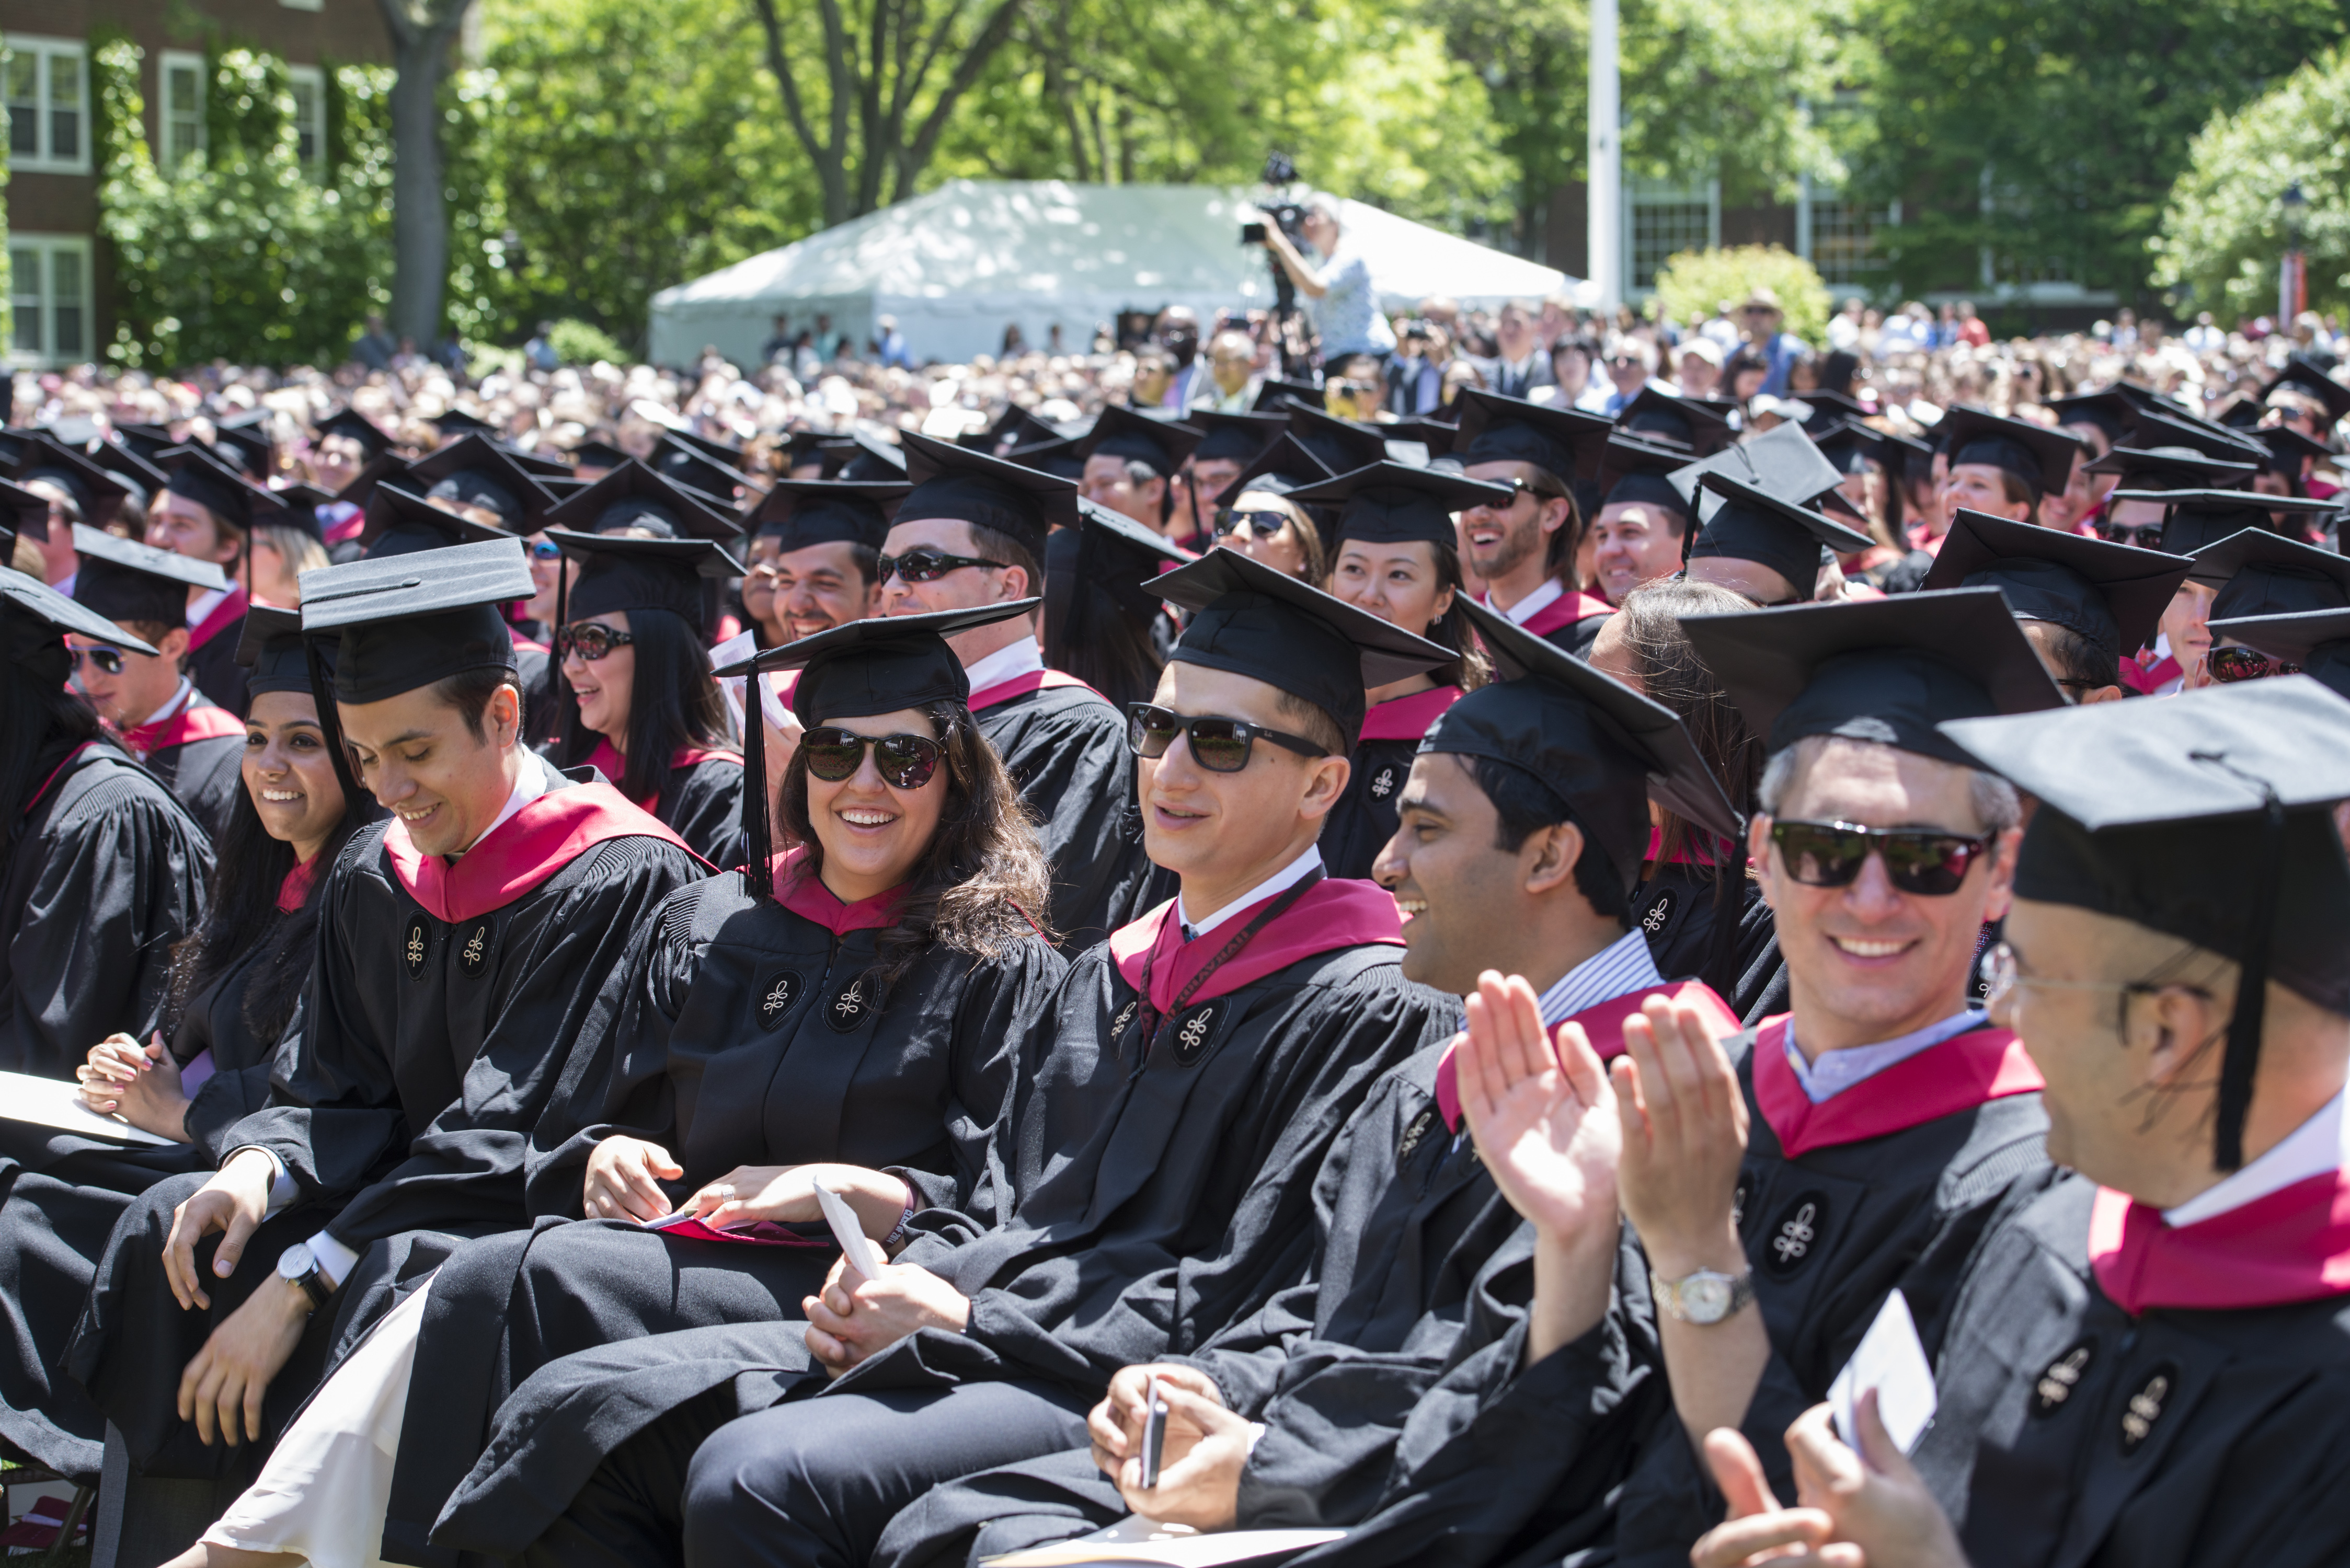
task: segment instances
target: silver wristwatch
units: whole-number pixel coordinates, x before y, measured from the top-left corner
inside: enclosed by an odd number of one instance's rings
[[[1669,1281],[1651,1270],[1651,1292],[1659,1310],[1675,1320],[1702,1326],[1721,1323],[1754,1302],[1752,1272],[1733,1276],[1701,1268],[1677,1281]]]
[[[301,1291],[309,1301],[314,1312],[326,1304],[330,1294],[308,1241],[295,1242],[281,1253],[276,1269],[279,1277]]]

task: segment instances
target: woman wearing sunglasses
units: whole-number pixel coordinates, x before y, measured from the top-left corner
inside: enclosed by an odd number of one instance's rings
[[[1323,467],[1294,436],[1285,431],[1250,464],[1233,483],[1216,496],[1211,525],[1213,545],[1231,548],[1310,585],[1320,586],[1327,575],[1327,557],[1318,520],[1291,498],[1293,492],[1325,476]]]
[[[1336,597],[1454,652],[1449,663],[1367,692],[1367,714],[1345,792],[1329,815],[1319,845],[1331,876],[1368,878],[1376,858],[1399,826],[1397,803],[1420,741],[1430,727],[1464,691],[1483,684],[1487,667],[1455,602],[1462,586],[1453,514],[1471,506],[1502,504],[1511,496],[1507,487],[1449,473],[1386,462],[1292,493],[1293,502],[1342,504],[1334,535],[1336,556],[1326,589]]]
[[[16,1164],[0,1212],[0,1276],[10,1279],[22,1315],[18,1358],[0,1358],[0,1434],[43,1462],[81,1474],[99,1461],[104,1420],[78,1386],[54,1378],[113,1228],[132,1198],[168,1176],[217,1168],[223,1134],[265,1100],[276,1046],[291,1027],[311,968],[322,872],[364,820],[364,807],[345,791],[320,730],[295,613],[255,606],[245,620],[238,659],[250,671],[240,787],[219,837],[210,902],[202,925],[172,947],[164,1025],[151,1043],[118,1032],[92,1047],[77,1075],[85,1106],[168,1140],[162,1147],[125,1146],[26,1123],[0,1120],[0,1170]]]
[[[592,766],[714,866],[730,867],[741,863],[743,771],[741,753],[731,749],[726,710],[704,654],[702,580],[740,571],[723,549],[704,540],[637,538],[575,533],[557,528],[547,537],[580,566],[577,587],[565,592],[567,621],[556,631],[554,655],[562,676],[557,737],[549,753],[561,767]]]
[[[330,1534],[367,1561],[385,1536],[421,1547],[446,1498],[473,1466],[488,1417],[513,1387],[546,1361],[653,1334],[799,1317],[837,1255],[816,1194],[819,1183],[847,1202],[865,1232],[889,1246],[915,1210],[967,1201],[1009,1081],[1011,1056],[1066,967],[1031,918],[1047,898],[1045,867],[1007,774],[970,718],[967,678],[940,634],[1035,608],[1030,599],[975,611],[855,622],[761,656],[763,669],[800,669],[793,706],[806,730],[785,774],[776,813],[799,846],[769,862],[756,801],[745,827],[755,858],[665,903],[606,988],[608,1024],[582,1034],[563,1075],[571,1094],[539,1127],[526,1180],[537,1228],[470,1242],[332,1376],[247,1497],[311,1493],[311,1556]],[[358,1469],[307,1469],[356,1422],[377,1423],[404,1407],[413,1418],[390,1478],[380,1448],[362,1442]],[[389,1519],[350,1502],[390,1481]],[[233,1507],[216,1534],[253,1539]]]

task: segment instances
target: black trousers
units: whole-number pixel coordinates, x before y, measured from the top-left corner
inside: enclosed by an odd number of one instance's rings
[[[1082,1445],[1087,1397],[1057,1386],[1023,1382],[966,1384],[949,1388],[844,1394],[789,1402],[731,1421],[732,1391],[718,1389],[656,1421],[609,1457],[556,1525],[542,1536],[525,1559],[536,1566],[573,1568],[730,1568],[757,1564],[864,1568],[892,1518],[935,1488],[962,1475]]]

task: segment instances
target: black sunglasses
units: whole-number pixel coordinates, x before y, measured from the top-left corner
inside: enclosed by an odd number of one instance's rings
[[[886,784],[902,790],[920,789],[932,778],[943,753],[941,743],[925,737],[904,732],[880,736],[866,736],[838,726],[824,726],[804,732],[799,743],[800,753],[806,758],[809,774],[827,783],[840,783],[856,776],[867,748],[872,748],[877,770]]]
[[[1904,893],[1941,898],[1958,891],[1972,864],[1990,846],[1990,836],[1971,836],[1918,829],[1878,829],[1844,822],[1777,821],[1772,825],[1771,838],[1780,850],[1790,877],[1808,886],[1839,888],[1852,884],[1872,853],[1882,857],[1892,887]]]
[[[125,650],[111,648],[100,647],[85,649],[68,649],[72,667],[78,673],[85,658],[95,665],[100,671],[109,676],[120,676],[124,671],[126,656]]]
[[[980,558],[957,556],[924,549],[916,549],[899,556],[880,556],[877,562],[876,583],[887,583],[894,574],[910,584],[933,581],[956,569],[969,567],[1003,569],[1005,564]]]
[[[2160,522],[2124,526],[2101,521],[2095,526],[2099,536],[2106,541],[2141,548],[2158,549],[2164,526]]]
[[[583,660],[592,662],[601,660],[615,649],[631,645],[635,639],[630,632],[616,629],[598,622],[585,621],[560,628],[556,637],[556,654],[558,664],[576,650]]]
[[[2272,659],[2254,649],[2243,647],[2209,649],[2205,656],[2206,669],[2216,683],[2232,683],[2299,673],[2301,667],[2296,664]]]
[[[1154,704],[1139,702],[1128,705],[1128,741],[1133,753],[1147,759],[1161,759],[1179,734],[1187,734],[1191,754],[1204,770],[1236,774],[1249,765],[1255,739],[1263,738],[1301,755],[1318,759],[1330,753],[1308,739],[1243,721],[1208,716],[1185,716]]]
[[[1243,524],[1249,525],[1258,536],[1269,536],[1277,533],[1290,522],[1288,514],[1274,511],[1241,511],[1231,508],[1217,508],[1211,525],[1213,534],[1219,537],[1229,535]]]

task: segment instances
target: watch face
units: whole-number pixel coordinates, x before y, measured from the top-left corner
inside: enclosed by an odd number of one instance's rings
[[[1679,1287],[1679,1294],[1685,1316],[1693,1324],[1709,1324],[1721,1320],[1728,1313],[1731,1300],[1733,1282],[1722,1275],[1708,1272],[1696,1275],[1683,1281]]]
[[[296,1242],[282,1252],[276,1267],[281,1277],[290,1281],[298,1279],[312,1268],[312,1255],[307,1242]]]

